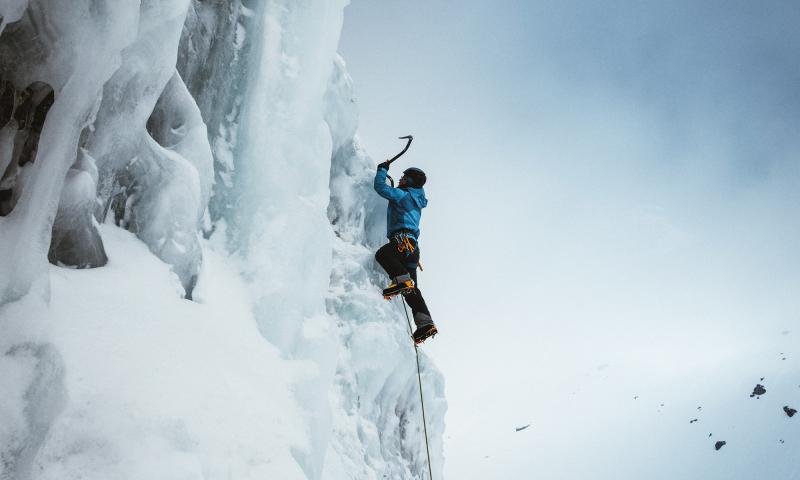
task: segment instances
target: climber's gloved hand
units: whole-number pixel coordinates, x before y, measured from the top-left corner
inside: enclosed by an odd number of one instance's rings
[[[384,169],[388,171],[390,166],[390,162],[388,160],[381,163],[376,167],[379,169]]]

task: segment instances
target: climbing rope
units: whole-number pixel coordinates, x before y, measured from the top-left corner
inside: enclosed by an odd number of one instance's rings
[[[414,343],[414,347],[416,358],[418,379],[420,396],[420,400],[422,415],[424,433],[429,475],[431,480],[433,479],[432,474],[427,427],[425,412],[424,399],[423,395],[421,377],[419,355],[417,343]],[[400,300],[403,305],[404,310],[407,321],[410,335],[413,343],[413,332],[407,308],[401,296]]]

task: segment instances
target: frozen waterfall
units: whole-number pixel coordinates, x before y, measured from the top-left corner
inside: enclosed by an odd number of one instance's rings
[[[359,145],[357,112],[351,80],[336,50],[346,1],[96,1],[12,0],[0,7],[0,350],[0,479],[217,478],[345,479],[428,478],[413,350],[399,304],[382,300],[379,289],[384,280],[371,256],[382,241],[384,205],[371,188],[375,163]],[[441,478],[445,404],[443,376],[423,353],[423,374],[434,478]]]

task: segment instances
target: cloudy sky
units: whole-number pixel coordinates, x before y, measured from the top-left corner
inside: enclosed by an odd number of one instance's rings
[[[794,442],[794,453],[800,448],[800,433],[780,433],[783,420],[766,401],[755,405],[747,395],[762,375],[772,376],[770,402],[800,402],[800,348],[800,265],[800,3],[787,1],[626,2],[530,1],[353,0],[347,8],[340,48],[357,88],[362,141],[377,163],[403,147],[396,137],[412,133],[416,140],[400,166],[419,166],[427,172],[429,205],[423,217],[421,284],[442,334],[424,347],[445,373],[449,403],[445,474],[450,478],[577,478],[733,478],[730,473],[767,472],[778,478],[800,477],[800,460],[775,446]],[[702,399],[707,431],[690,430],[689,418]],[[727,435],[730,444],[719,453],[710,448],[708,434]],[[513,427],[529,423],[533,427],[516,434]],[[780,360],[792,348],[797,357]]]

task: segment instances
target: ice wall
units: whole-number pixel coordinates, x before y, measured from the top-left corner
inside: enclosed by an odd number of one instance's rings
[[[335,54],[346,0],[280,1],[76,1],[67,6],[53,0],[13,1],[0,6],[0,240],[0,296],[0,327],[11,334],[0,340],[0,388],[9,393],[0,410],[11,421],[0,427],[1,477],[35,478],[37,469],[53,478],[145,478],[207,478],[272,476],[278,478],[425,478],[426,466],[413,348],[398,304],[383,302],[378,289],[384,280],[371,255],[383,237],[385,204],[371,190],[374,163],[358,145],[356,105],[344,62]],[[442,476],[443,378],[423,353],[422,362],[435,477]],[[83,332],[102,332],[102,349],[85,350]],[[65,274],[46,263],[50,263],[85,271]],[[208,257],[229,265],[227,270],[206,265]],[[197,299],[199,306],[186,306],[182,297]],[[126,388],[115,388],[115,378],[126,380]],[[120,236],[121,227],[138,237]],[[232,390],[225,376],[238,379]]]
[[[67,172],[75,161],[82,130],[92,122],[100,90],[114,72],[122,51],[135,37],[139,21],[138,6],[127,2],[109,2],[108,10],[98,15],[90,2],[69,2],[32,1],[20,16],[20,11],[25,2],[12,2],[3,6],[3,40],[0,44],[0,76],[13,85],[15,93],[25,91],[31,85],[45,84],[54,90],[54,101],[41,125],[34,161],[14,166],[14,179],[3,178],[4,183],[13,182],[15,202],[12,210],[0,220],[0,243],[4,247],[0,253],[0,302],[16,299],[25,294],[35,280],[45,274],[53,225]],[[15,118],[3,126],[6,151],[13,149],[7,144],[18,138],[8,130],[21,130],[19,125],[7,125],[20,120]],[[5,26],[6,17],[17,22]],[[8,167],[8,156],[2,163]]]
[[[298,383],[297,399],[309,413],[308,433],[309,445],[295,449],[296,458],[310,478],[319,478],[330,431],[330,412],[326,396],[333,373],[337,347],[331,318],[326,314],[324,302],[331,265],[331,231],[326,215],[331,140],[323,115],[323,98],[341,28],[344,2],[328,1],[294,2],[263,2],[257,11],[259,26],[253,34],[258,36],[257,65],[251,72],[240,128],[241,142],[236,161],[234,188],[238,195],[237,206],[229,222],[233,243],[246,262],[244,274],[251,284],[256,318],[262,335],[278,347],[287,358],[308,359],[315,369]]]
[[[190,5],[178,52],[177,68],[201,111],[208,128],[208,135],[214,155],[215,188],[209,204],[210,219],[214,222],[223,218],[230,218],[235,208],[237,195],[233,183],[235,168],[234,157],[237,153],[244,98],[252,69],[257,68],[258,60],[259,38],[254,34],[260,27],[260,17],[254,9],[246,7],[238,0],[206,2],[193,1]],[[249,2],[256,7],[259,2]]]
[[[332,197],[327,211],[335,233],[328,311],[337,319],[340,350],[333,392],[334,430],[329,478],[427,478],[427,466],[414,353],[402,308],[398,302],[387,302],[375,293],[386,280],[373,258],[374,252],[385,240],[385,203],[371,190],[376,164],[358,144],[357,129],[358,119],[352,83],[340,56],[336,61],[326,97],[326,117],[333,139],[330,186]],[[443,465],[442,442],[446,405],[442,375],[428,359],[422,349],[420,354],[434,477],[441,478]]]
[[[237,2],[223,3],[193,3],[183,37],[178,67],[203,111],[213,146],[217,179],[210,209],[215,228],[222,228],[228,245],[243,260],[245,276],[252,285],[260,331],[289,358],[311,360],[316,370],[300,383],[297,396],[305,409],[315,412],[307,425],[312,444],[295,452],[309,477],[344,478],[381,478],[385,475],[411,478],[424,472],[425,462],[413,351],[396,305],[386,304],[377,293],[382,280],[371,254],[384,239],[385,206],[372,190],[373,163],[357,145],[357,110],[350,80],[343,61],[335,55],[344,2],[270,2],[249,8]],[[441,468],[441,436],[445,406],[441,375],[423,359],[430,403],[435,466]],[[326,395],[332,395],[333,405],[329,407]]]
[[[0,279],[0,300],[19,299],[46,270],[47,251],[51,262],[81,268],[100,267],[107,261],[94,221],[105,221],[109,211],[114,222],[136,233],[157,256],[171,264],[182,282],[186,295],[190,297],[201,263],[198,229],[207,205],[213,177],[211,153],[200,112],[175,72],[177,48],[190,0],[135,3],[121,1],[69,2],[34,0],[20,14],[13,4],[3,17],[18,20],[5,26],[0,49],[0,78],[10,97],[0,139],[6,152],[0,188],[8,198],[2,206],[0,243],[8,246],[0,255],[2,269],[13,273]]]
[[[85,147],[96,160],[101,174],[100,197],[107,210],[101,216],[102,221],[108,219],[137,234],[159,258],[172,265],[189,297],[196,282],[202,257],[199,244],[198,230],[210,196],[213,173],[212,158],[204,124],[200,112],[175,69],[178,45],[189,1],[148,2],[142,5],[138,35],[135,41],[122,52],[122,61],[118,69],[105,85],[96,121],[86,134]]]

